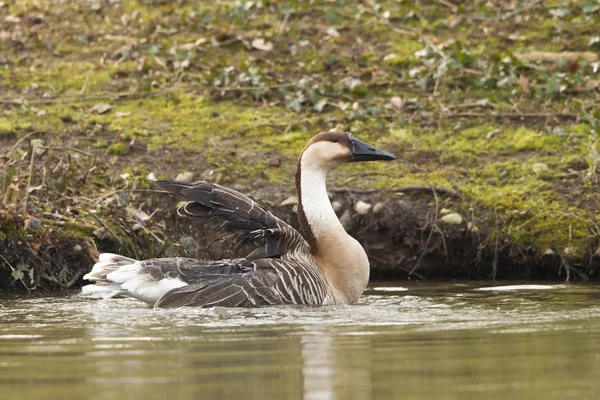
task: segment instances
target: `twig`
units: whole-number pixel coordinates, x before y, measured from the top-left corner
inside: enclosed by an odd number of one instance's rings
[[[37,146],[37,148],[39,148],[47,150],[58,150],[71,151],[86,155],[87,156],[92,157],[95,156],[91,153],[86,152],[75,148],[67,147],[53,147],[41,146]]]
[[[144,225],[140,223],[139,225],[145,232],[149,234],[153,237],[162,245],[163,245],[166,243],[161,239],[155,234],[151,231],[147,229]]]
[[[541,2],[541,0],[535,0],[524,6],[523,7],[513,11],[506,14],[499,19],[503,20],[506,20],[515,16],[520,13],[529,9]]]
[[[579,114],[573,113],[506,113],[496,113],[464,112],[459,113],[444,113],[443,116],[447,118],[461,118],[480,117],[503,118],[550,118],[552,117],[566,119],[573,118],[577,118]]]
[[[62,282],[50,275],[48,275],[44,272],[39,273],[40,278],[44,279],[50,282],[55,283],[61,287],[62,288],[66,289],[70,288],[83,274],[85,272],[80,270],[75,273],[74,277],[65,283]]]
[[[392,193],[404,192],[417,191],[431,191],[435,194],[436,192],[445,194],[455,198],[459,198],[461,197],[460,193],[453,189],[439,186],[423,185],[409,185],[402,187],[398,188],[382,189],[364,190],[345,188],[335,188],[331,189],[332,192],[337,193],[343,193],[345,192],[357,194]]]
[[[8,266],[11,270],[13,272],[16,270],[7,260],[5,257],[0,254],[0,256]],[[30,289],[25,283],[22,278],[19,278],[19,282],[20,280],[21,282],[28,292]]]
[[[103,93],[84,96],[76,95],[70,95],[55,96],[41,99],[37,98],[28,99],[24,98],[12,99],[0,99],[0,104],[20,106],[24,104],[52,104],[60,102],[65,103],[70,103],[83,102],[106,99],[110,99],[114,101],[163,96],[164,96],[167,90],[161,90],[159,91],[137,92],[133,93],[129,92],[113,94],[109,93]]]
[[[87,86],[89,79],[89,75],[90,74],[86,75],[85,79],[80,91],[80,96],[83,96],[87,87]]]
[[[94,155],[92,160],[89,165],[84,175],[81,179],[82,183],[85,183],[90,172],[95,169],[95,167],[96,155]]]
[[[367,11],[376,16],[381,22],[387,26],[393,31],[401,35],[406,35],[413,36],[415,35],[415,31],[411,29],[407,28],[399,28],[392,25],[389,20],[376,10],[375,6],[371,0],[363,0],[363,2],[371,9]]]
[[[455,4],[447,0],[439,0],[440,3],[446,6],[451,9],[452,12],[456,12],[458,10],[458,6]]]
[[[429,37],[424,36],[422,38],[424,42],[443,58],[444,60],[448,59],[448,56],[434,43],[428,38]]]
[[[119,237],[116,234],[111,228],[107,226],[105,222],[103,221],[93,213],[88,214],[90,215],[95,219],[105,228],[114,236],[121,246],[123,246],[123,244]]]
[[[95,200],[100,200],[115,194],[125,192],[145,192],[158,193],[162,193],[164,194],[169,193],[162,190],[150,189],[119,189],[110,192],[99,197]]]
[[[279,28],[280,33],[283,33],[285,30],[287,23],[288,20],[291,14],[292,13],[286,13],[283,20],[282,21]]]
[[[493,108],[496,106],[491,103],[487,103],[483,104],[479,101],[475,101],[471,102],[468,102],[451,105],[445,106],[445,109],[449,110],[453,109],[462,108],[475,108],[479,107],[484,108],[489,107]]]
[[[276,85],[267,86],[259,87],[215,87],[212,89],[225,92],[236,91],[242,91],[265,90],[271,90],[281,88],[295,87],[297,85],[295,84],[280,84]]]
[[[494,250],[494,256],[492,264],[492,281],[496,281],[497,274],[498,260],[499,251],[498,247],[499,243],[499,236],[497,232],[496,233],[495,243]]]
[[[25,190],[25,194],[24,203],[23,209],[25,213],[27,212],[27,208],[29,193],[30,193],[29,188],[31,187],[31,183],[33,174],[33,170],[35,155],[35,149],[40,146],[34,146],[31,150],[31,157],[29,166],[28,171],[28,179],[27,186]]]
[[[32,135],[41,133],[43,132],[38,131],[34,131],[25,135],[19,139],[13,144],[12,149],[17,148],[17,146]]]
[[[433,223],[433,227],[430,231],[426,242],[423,250],[421,253],[419,258],[412,269],[410,269],[409,276],[413,274],[417,271],[421,264],[423,258],[428,249],[430,241],[433,235],[433,231],[437,229],[437,223],[439,216],[439,201],[435,189],[432,185],[431,187],[435,200],[435,214]]]

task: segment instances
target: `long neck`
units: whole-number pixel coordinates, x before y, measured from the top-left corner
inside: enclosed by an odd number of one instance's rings
[[[317,252],[319,247],[323,245],[328,238],[333,238],[339,235],[348,236],[338,219],[333,209],[327,193],[326,185],[327,169],[319,165],[316,165],[305,160],[301,157],[297,165],[296,178],[296,184],[298,197],[299,201],[298,206],[298,217],[302,234],[309,243],[313,254]]]
[[[363,248],[355,239],[348,235],[338,219],[329,200],[326,188],[326,181],[327,169],[306,161],[301,156],[296,175],[296,182],[299,200],[298,207],[298,216],[302,233],[311,246],[311,252],[317,264],[321,268],[333,290],[328,303],[348,303],[356,301],[366,288],[369,278],[369,261]]]

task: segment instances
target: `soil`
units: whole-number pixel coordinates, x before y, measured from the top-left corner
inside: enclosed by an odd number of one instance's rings
[[[510,2],[474,2],[453,6],[452,2],[351,1],[347,2],[220,2],[109,0],[71,2],[18,0],[0,5],[0,291],[58,290],[83,285],[81,276],[91,268],[99,252],[116,252],[138,258],[172,255],[223,257],[231,254],[227,242],[213,241],[214,235],[175,217],[176,200],[156,191],[151,180],[187,174],[194,180],[211,180],[247,193],[295,225],[293,205],[281,206],[282,201],[295,194],[293,180],[296,157],[312,134],[330,129],[345,130],[398,156],[398,162],[354,165],[337,170],[330,179],[331,199],[340,203],[339,215],[350,233],[364,245],[372,262],[372,279],[509,279],[596,280],[600,264],[600,92],[597,77],[598,63],[589,52],[599,47],[594,32],[600,21],[599,9],[570,3],[557,8],[536,1],[523,8]],[[540,50],[556,58],[524,61],[514,54]],[[374,206],[367,214],[358,214],[353,207],[359,199]],[[564,60],[564,51],[582,53],[580,58]]]

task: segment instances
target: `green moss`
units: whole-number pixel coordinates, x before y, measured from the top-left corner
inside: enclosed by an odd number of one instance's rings
[[[418,61],[414,53],[424,48],[424,44],[417,40],[407,37],[400,37],[393,41],[389,52],[386,56],[384,62],[391,65],[413,65]]]
[[[129,152],[129,148],[126,144],[122,143],[115,143],[108,148],[108,153],[112,155],[114,155],[121,156],[126,154]]]

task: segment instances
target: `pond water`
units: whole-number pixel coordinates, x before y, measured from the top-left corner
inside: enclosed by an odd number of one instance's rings
[[[599,399],[600,396],[600,288],[592,285],[517,285],[492,289],[472,284],[378,284],[371,286],[357,305],[316,308],[202,309],[153,310],[132,299],[89,300],[74,294],[58,297],[17,298],[0,300],[0,394],[2,399],[126,399],[228,399]]]

